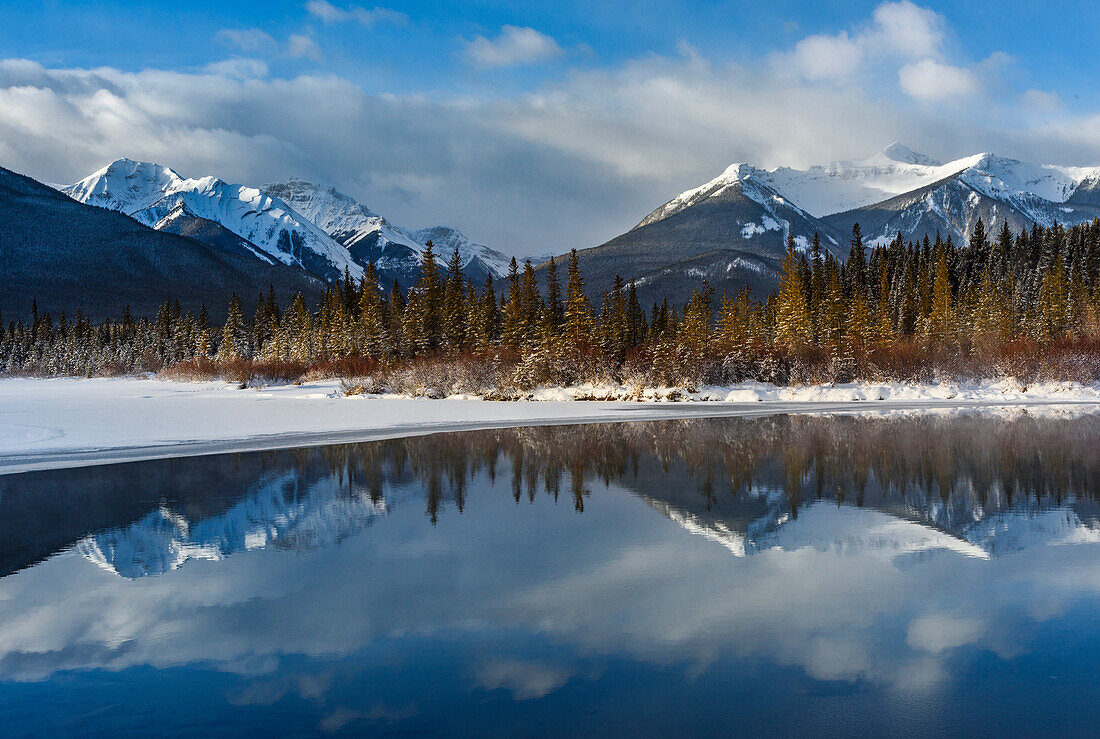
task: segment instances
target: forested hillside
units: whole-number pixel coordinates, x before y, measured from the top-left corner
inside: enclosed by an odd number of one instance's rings
[[[457,249],[444,270],[428,241],[420,281],[407,292],[394,285],[386,295],[371,267],[360,282],[349,278],[325,292],[314,309],[301,294],[284,308],[271,290],[248,312],[235,294],[220,327],[167,299],[154,321],[127,316],[97,325],[81,314],[55,315],[36,307],[31,323],[11,322],[0,337],[0,364],[8,373],[87,374],[175,368],[179,375],[234,372],[248,379],[266,374],[294,379],[311,372],[367,376],[364,386],[440,393],[518,391],[535,386],[601,382],[666,385],[764,380],[782,383],[872,379],[928,380],[942,375],[1100,380],[1100,220],[1072,227],[1035,228],[1014,234],[1005,226],[991,239],[980,219],[966,244],[936,239],[866,248],[858,224],[853,228],[848,259],[841,263],[816,240],[802,253],[789,241],[781,265],[779,287],[762,302],[746,287],[719,297],[703,279],[679,302],[642,305],[636,285],[616,278],[597,306],[590,303],[576,252],[571,253],[565,272],[551,259],[542,285],[529,262],[521,270],[513,260],[506,294],[498,295],[489,279],[479,288],[464,278]]]

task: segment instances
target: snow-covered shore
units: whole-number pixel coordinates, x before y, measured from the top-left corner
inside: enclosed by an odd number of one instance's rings
[[[337,381],[243,390],[222,382],[182,383],[140,378],[102,379],[37,379],[11,378],[0,380],[0,474],[31,470],[90,465],[134,460],[357,441],[450,431],[513,426],[817,412],[822,413],[875,412],[1028,405],[1082,410],[1091,403],[1100,409],[1100,387],[1065,383],[1021,387],[1011,382],[918,386],[879,384],[784,388],[754,383],[725,388],[635,390],[589,386],[535,390],[528,401],[489,402],[473,398],[432,399],[365,395],[343,398]]]

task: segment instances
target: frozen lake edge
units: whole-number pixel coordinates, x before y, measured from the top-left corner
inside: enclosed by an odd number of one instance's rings
[[[851,395],[867,399],[831,400],[838,388],[796,388],[785,394],[815,399],[780,399],[786,388],[755,400],[660,402],[547,400],[493,402],[467,398],[339,397],[337,380],[243,391],[223,382],[182,383],[140,378],[84,379],[61,378],[49,379],[10,378],[0,380],[0,474],[99,465],[153,459],[371,441],[427,434],[511,427],[807,413],[837,414],[939,412],[969,409],[1029,409],[1060,413],[1100,410],[1100,395],[1094,387],[1061,388],[1057,392],[1013,393],[975,386],[951,398],[936,397],[913,386],[908,393],[864,392],[880,386],[857,386]],[[728,397],[740,397],[748,387],[729,391]],[[902,395],[877,401],[877,395]]]

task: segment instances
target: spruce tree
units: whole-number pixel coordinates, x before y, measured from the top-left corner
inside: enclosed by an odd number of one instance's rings
[[[525,331],[524,319],[526,313],[523,303],[523,293],[521,289],[518,263],[514,257],[510,260],[508,279],[508,293],[503,309],[502,344],[513,349],[518,349],[524,345]]]
[[[382,297],[380,293],[376,269],[373,263],[368,263],[364,271],[364,276],[360,285],[358,313],[360,345],[363,352],[368,355],[377,356],[382,354],[386,347],[386,332]]]
[[[592,328],[592,319],[591,306],[584,291],[584,283],[579,267],[577,251],[573,249],[570,254],[568,270],[567,291],[565,310],[565,336],[567,345],[574,348],[589,342]]]
[[[559,281],[555,259],[552,255],[549,260],[546,272],[547,292],[547,310],[548,326],[555,332],[563,326],[565,309],[561,296],[561,287]]]
[[[866,256],[860,225],[856,222],[853,226],[849,256],[845,266],[846,274],[848,278],[848,290],[850,296],[859,293],[865,296],[867,291]]]
[[[238,297],[234,291],[229,304],[226,321],[223,327],[222,340],[218,355],[219,360],[226,361],[243,356],[243,348],[244,328],[241,305]]]
[[[781,265],[779,286],[776,301],[776,340],[779,345],[791,351],[797,351],[807,346],[811,336],[811,325],[806,290],[800,270],[798,257],[795,251],[793,237],[789,236]]]
[[[932,292],[932,304],[928,319],[927,337],[933,344],[940,345],[948,340],[950,333],[953,303],[948,263],[947,248],[940,248],[937,255],[935,276]]]
[[[466,295],[465,277],[463,273],[462,258],[459,250],[456,246],[448,263],[448,275],[444,299],[443,332],[443,338],[445,346],[448,350],[457,352],[465,349],[467,342],[467,312],[465,303]]]

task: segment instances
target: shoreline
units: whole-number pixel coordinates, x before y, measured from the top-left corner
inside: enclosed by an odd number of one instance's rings
[[[713,400],[686,398],[681,402],[646,400],[541,400],[497,401],[366,396],[336,397],[338,381],[242,390],[224,383],[183,383],[141,378],[85,379],[60,378],[46,379],[7,378],[0,381],[0,475],[160,459],[363,442],[440,433],[534,426],[800,414],[852,414],[999,409],[1100,409],[1100,398],[1091,387],[1078,394],[987,397],[934,397],[873,399],[828,399],[819,392],[838,388],[800,388],[817,399]]]

